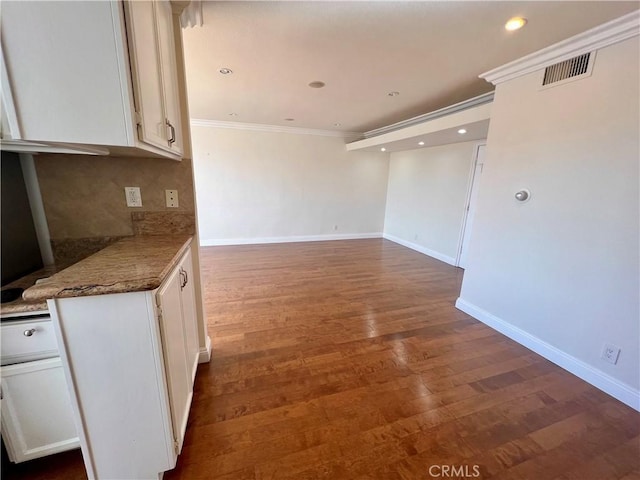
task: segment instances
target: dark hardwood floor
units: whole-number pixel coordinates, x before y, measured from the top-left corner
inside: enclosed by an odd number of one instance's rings
[[[640,478],[640,414],[454,308],[463,271],[390,242],[374,239],[366,240],[203,248],[202,263],[209,331],[213,342],[213,361],[199,367],[185,444],[176,469],[164,475],[167,480],[321,479],[376,480],[452,478],[595,480]],[[73,452],[3,469],[4,478],[73,479],[82,477],[81,456]]]

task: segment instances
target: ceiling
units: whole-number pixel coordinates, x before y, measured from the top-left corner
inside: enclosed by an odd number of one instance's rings
[[[442,108],[492,90],[492,85],[477,77],[482,73],[637,9],[638,2],[589,1],[537,2],[455,1],[399,2],[395,1],[355,2],[318,1],[308,2],[235,1],[207,2],[203,3],[204,26],[184,29],[184,39],[190,118],[229,122],[238,122],[348,132],[364,132]],[[528,24],[520,31],[506,32],[504,24],[512,15],[528,18]],[[309,88],[312,81],[324,81],[324,88]],[[226,75],[219,73],[220,68],[230,68],[234,73]]]

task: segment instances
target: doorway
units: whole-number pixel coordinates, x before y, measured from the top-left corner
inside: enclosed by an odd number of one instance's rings
[[[486,156],[486,143],[477,144],[474,154],[474,159],[471,171],[471,177],[464,216],[460,242],[456,266],[467,269],[468,253],[476,210],[480,179],[482,175]]]

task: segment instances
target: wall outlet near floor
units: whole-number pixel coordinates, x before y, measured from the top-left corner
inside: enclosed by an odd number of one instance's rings
[[[606,361],[612,364],[617,364],[618,358],[620,354],[621,350],[620,348],[614,345],[610,344],[605,344],[602,353],[601,358]]]
[[[142,207],[142,203],[141,196],[140,187],[124,187],[127,206],[130,207]]]
[[[178,199],[178,191],[176,190],[165,190],[166,196],[166,206],[170,208],[178,208],[179,204]]]

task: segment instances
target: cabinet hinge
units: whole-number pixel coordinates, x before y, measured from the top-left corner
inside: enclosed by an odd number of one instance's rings
[[[174,449],[177,456],[179,453],[179,443],[176,438],[175,440],[174,438]]]
[[[141,114],[137,111],[135,111],[135,121],[137,125],[142,125],[142,118]]]
[[[160,305],[157,305],[157,312],[158,320],[161,320],[163,315],[162,308]]]

